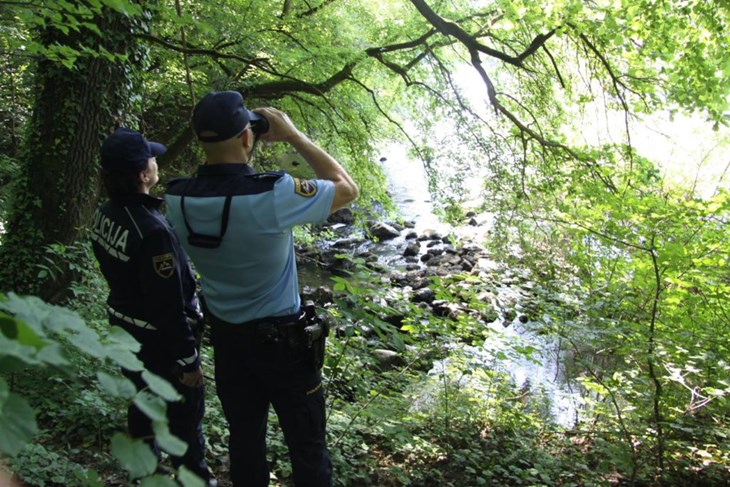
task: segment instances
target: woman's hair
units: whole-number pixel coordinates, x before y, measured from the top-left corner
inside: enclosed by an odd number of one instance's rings
[[[138,193],[140,192],[139,171],[129,170],[110,170],[101,168],[101,176],[103,184],[109,197],[115,197]]]

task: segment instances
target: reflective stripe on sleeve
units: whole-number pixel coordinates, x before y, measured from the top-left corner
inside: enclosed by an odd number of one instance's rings
[[[108,307],[108,312],[113,316],[127,323],[137,326],[141,328],[155,331],[157,328],[153,325],[146,321],[131,317],[123,314],[115,310],[111,307]]]
[[[196,360],[198,356],[197,351],[195,351],[193,355],[189,357],[177,360],[177,363],[182,366],[186,366],[194,363]]]

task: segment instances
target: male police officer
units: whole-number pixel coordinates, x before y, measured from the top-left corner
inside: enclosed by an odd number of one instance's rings
[[[104,141],[101,150],[102,178],[110,198],[95,214],[92,232],[93,250],[111,290],[107,300],[110,324],[122,327],[140,342],[141,349],[138,356],[148,370],[168,380],[183,397],[183,401],[168,403],[169,431],[189,444],[183,457],[171,457],[174,467],[184,465],[211,485],[215,485],[204,459],[204,442],[201,426],[204,409],[203,375],[198,354],[199,343],[195,335],[202,320],[195,290],[195,280],[184,251],[159,209],[163,200],[149,195],[149,191],[158,181],[156,157],[167,149],[159,143],[149,142],[138,132],[120,127]],[[128,427],[131,437],[150,439],[153,435],[150,419],[133,404],[128,411]],[[140,374],[125,370],[124,374],[132,380],[139,390],[147,387]],[[149,442],[159,458],[160,453],[156,443]]]
[[[192,123],[206,155],[206,163],[197,170],[197,177],[177,180],[169,184],[166,196],[169,218],[199,272],[208,316],[212,325],[217,392],[230,427],[230,474],[235,487],[267,486],[269,481],[265,440],[269,403],[275,408],[288,446],[296,486],[329,486],[332,482],[332,467],[325,440],[325,412],[319,360],[312,360],[312,337],[306,334],[307,321],[302,315],[293,242],[292,229],[295,225],[324,221],[330,213],[354,200],[359,190],[347,172],[329,155],[298,130],[284,113],[272,108],[248,111],[238,91],[209,92],[194,108]],[[286,141],[306,160],[318,177],[314,180],[296,179],[285,173],[255,173],[249,163],[256,138],[269,142]],[[268,123],[268,131],[261,130],[262,123]],[[318,339],[323,354],[323,336]]]

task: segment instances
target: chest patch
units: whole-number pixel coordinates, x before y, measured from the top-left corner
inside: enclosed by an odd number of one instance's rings
[[[153,257],[153,266],[156,273],[161,277],[166,279],[171,277],[174,273],[175,269],[175,262],[172,253],[168,253],[160,255]]]
[[[314,196],[317,192],[317,185],[313,181],[309,180],[305,180],[297,178],[294,178],[294,185],[295,193],[300,195],[304,197],[310,197]]]

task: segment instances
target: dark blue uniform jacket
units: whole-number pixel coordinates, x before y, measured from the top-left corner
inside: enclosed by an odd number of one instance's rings
[[[185,371],[197,370],[199,362],[193,329],[200,316],[199,305],[195,292],[195,280],[186,255],[165,218],[159,211],[162,200],[143,193],[139,193],[109,200],[99,208],[94,217],[91,237],[94,252],[110,288],[110,293],[107,301],[110,323],[122,327],[136,338],[142,345],[141,359],[146,363],[152,360],[158,363],[170,362],[171,369],[176,363]]]

